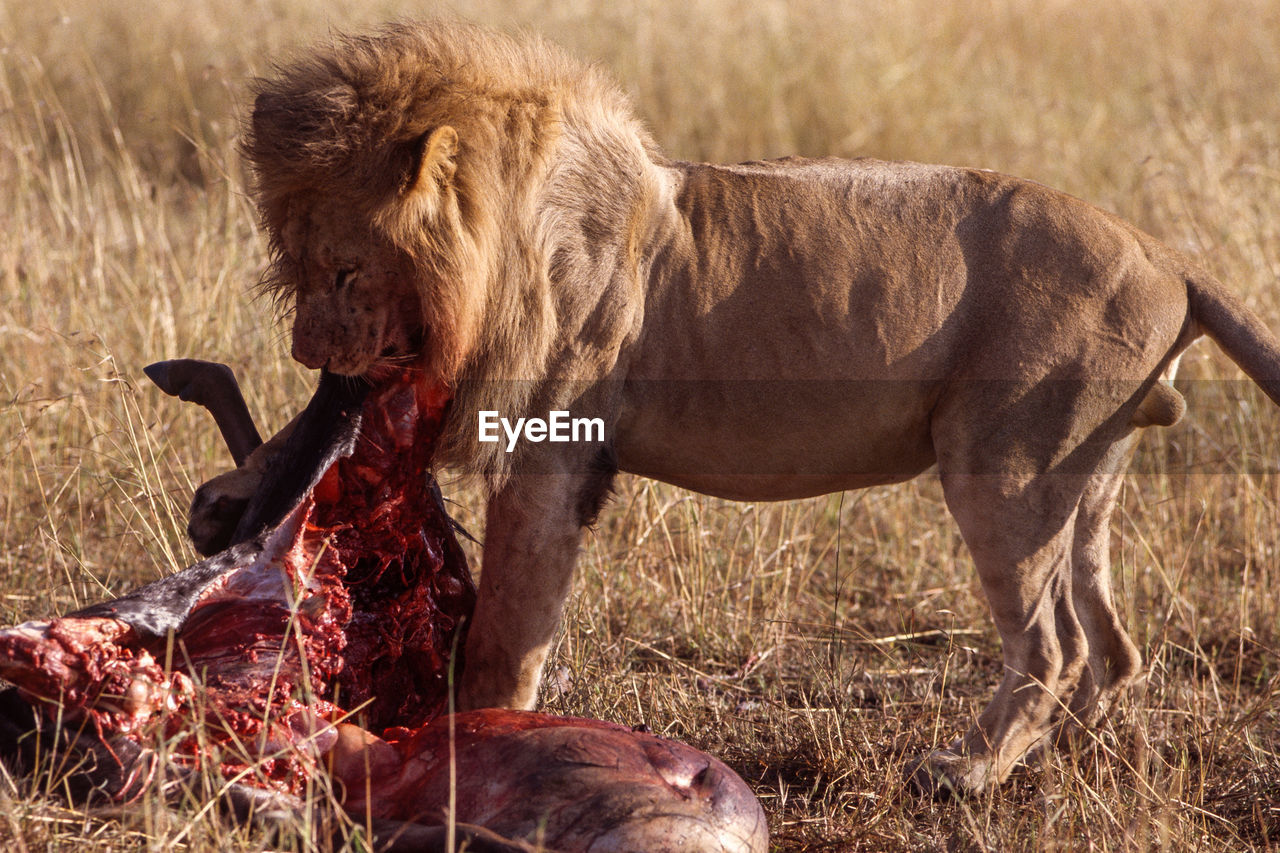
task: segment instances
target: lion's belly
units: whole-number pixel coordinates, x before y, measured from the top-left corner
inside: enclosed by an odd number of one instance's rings
[[[844,491],[900,482],[911,479],[928,469],[930,463],[920,466],[914,473],[853,475],[758,475],[744,474],[710,475],[685,475],[675,472],[668,474],[639,472],[622,465],[621,470],[643,474],[653,479],[703,494],[734,501],[781,501],[807,498]]]
[[[868,382],[819,383],[703,382],[677,383],[662,382],[630,389],[615,436],[620,469],[708,494],[736,500],[784,500],[912,479],[935,462],[927,415],[934,396],[931,384]]]

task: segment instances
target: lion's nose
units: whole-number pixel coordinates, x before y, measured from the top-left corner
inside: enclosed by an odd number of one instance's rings
[[[293,338],[291,354],[294,359],[308,368],[313,369],[319,369],[324,367],[328,360],[319,348],[309,344],[302,338],[295,334]]]

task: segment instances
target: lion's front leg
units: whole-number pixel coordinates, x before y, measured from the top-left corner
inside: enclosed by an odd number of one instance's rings
[[[541,671],[560,619],[563,605],[569,591],[584,523],[580,500],[590,476],[565,473],[518,474],[488,502],[483,558],[477,602],[465,649],[465,663],[458,703],[464,709],[491,707],[531,709],[535,706]]]

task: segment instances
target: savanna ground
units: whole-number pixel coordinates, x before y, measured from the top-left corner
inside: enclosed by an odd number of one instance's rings
[[[287,329],[251,291],[265,259],[234,146],[248,79],[283,51],[326,33],[393,17],[451,13],[494,25],[536,29],[614,70],[663,145],[683,159],[739,160],[790,153],[864,155],[981,166],[1034,178],[1109,208],[1202,260],[1280,329],[1280,5],[1232,0],[904,1],[837,4],[819,0],[703,0],[617,4],[603,0],[479,0],[450,7],[393,0],[174,0],[0,0],[0,624],[49,616],[123,591],[194,561],[182,518],[194,485],[230,464],[209,419],[150,388],[139,369],[157,358],[193,355],[232,363],[265,430],[280,427],[308,396],[314,378],[287,359]],[[1113,525],[1119,605],[1150,669],[1119,715],[1079,751],[1038,757],[997,792],[965,802],[931,803],[904,791],[901,774],[907,758],[952,739],[988,697],[999,674],[999,648],[970,564],[931,475],[903,486],[784,504],[732,504],[629,478],[587,542],[565,630],[552,664],[547,709],[646,725],[720,756],[752,784],[765,806],[780,850],[1280,849],[1280,476],[1280,414],[1204,342],[1183,363],[1191,411],[1178,427],[1148,435]],[[18,779],[0,772],[0,844],[6,849],[313,849],[307,834],[276,839],[228,827],[196,803],[172,813],[153,797],[114,813],[86,812],[59,799],[57,772]],[[465,525],[482,528],[474,490],[447,486]]]

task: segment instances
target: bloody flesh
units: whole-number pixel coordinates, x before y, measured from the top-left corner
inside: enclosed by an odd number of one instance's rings
[[[446,715],[451,672],[462,665],[456,652],[476,597],[465,559],[428,468],[448,400],[438,389],[417,384],[407,372],[380,384],[364,396],[352,451],[315,476],[300,502],[276,514],[263,532],[181,572],[117,599],[59,619],[0,630],[0,672],[45,719],[77,724],[95,736],[88,750],[99,758],[98,790],[123,801],[141,794],[158,768],[169,778],[202,767],[261,794],[296,801],[318,772],[333,775],[345,809],[360,818],[431,825],[446,821],[446,803],[455,802],[454,819],[566,850],[764,850],[768,840],[762,811],[744,783],[719,761],[687,746],[604,722],[495,709]],[[303,418],[328,422],[324,381]],[[326,451],[349,446],[339,430],[328,433]],[[288,477],[274,484],[290,494]],[[154,747],[163,738],[165,763]]]
[[[172,638],[142,638],[124,621],[107,617],[68,617],[0,632],[0,673],[16,683],[29,700],[70,720],[83,718],[100,734],[141,744],[162,737],[170,740],[170,759],[193,766],[217,754],[222,775],[290,794],[300,794],[334,735],[327,723],[343,719],[345,708],[370,731],[420,726],[445,711],[457,632],[474,606],[475,592],[466,563],[428,473],[433,441],[449,398],[437,390],[412,382],[407,373],[374,389],[365,399],[359,437],[352,455],[337,460],[274,535],[290,537],[286,547],[224,573],[206,586]]]
[[[345,647],[341,650],[342,664],[335,672],[337,697],[345,708],[359,708],[367,727],[378,731],[391,725],[416,726],[445,711],[449,670],[462,636],[454,636],[471,613],[476,594],[463,556],[428,476],[433,441],[440,428],[447,400],[445,394],[405,381],[386,385],[367,399],[361,434],[353,455],[336,462],[313,492],[314,508],[289,556],[290,570],[301,575],[314,560],[315,570],[340,581],[328,596],[330,613],[341,611]]]

